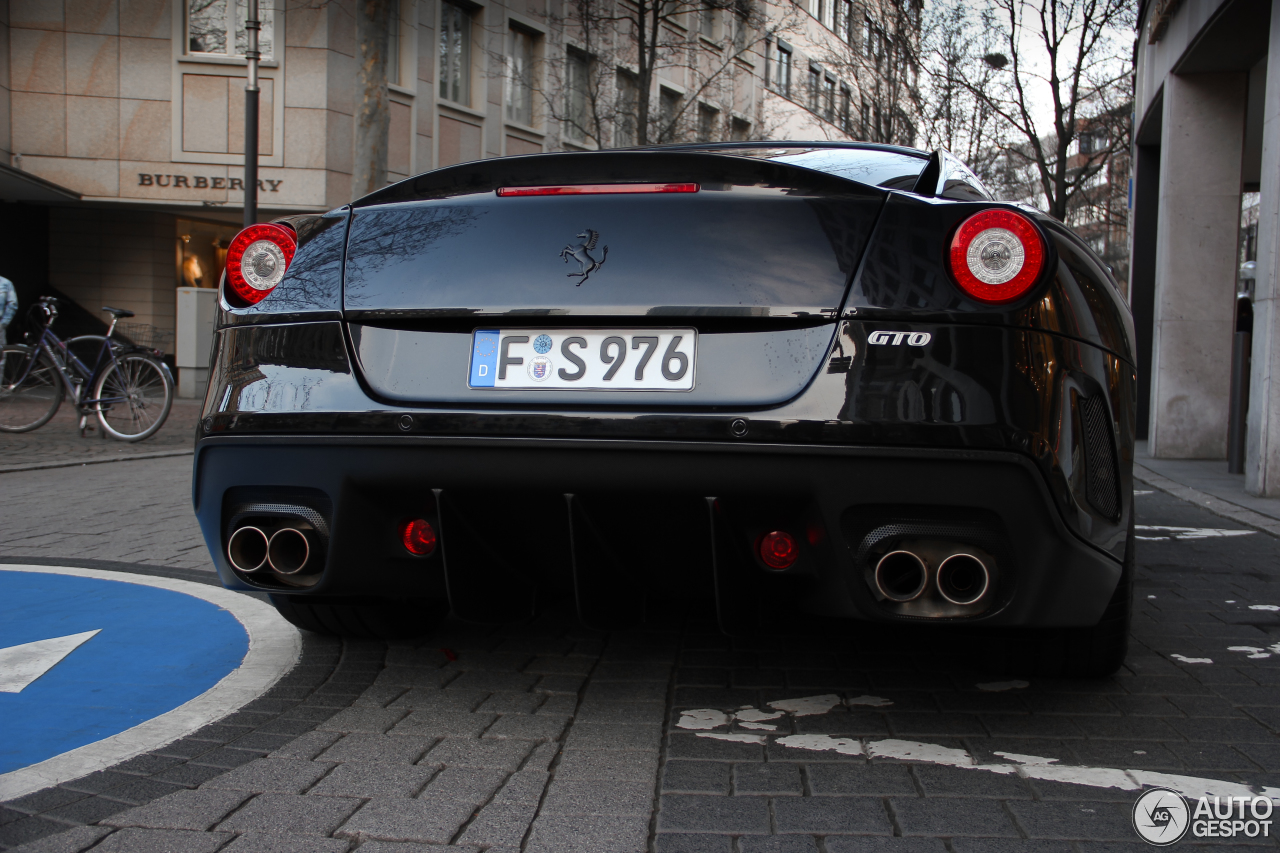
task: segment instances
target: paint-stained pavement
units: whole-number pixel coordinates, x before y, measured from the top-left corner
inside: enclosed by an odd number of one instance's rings
[[[1017,637],[975,639],[949,631],[914,635],[803,619],[751,642],[728,640],[716,631],[710,614],[695,613],[641,630],[602,634],[579,627],[564,607],[552,607],[530,625],[480,629],[449,621],[436,636],[414,644],[353,643],[308,636],[301,665],[262,700],[190,737],[111,770],[0,806],[0,846],[30,850],[397,851],[438,850],[777,853],[796,851],[1090,851],[1143,849],[1128,821],[1135,794],[1124,783],[1146,772],[1257,786],[1280,786],[1280,653],[1280,610],[1250,608],[1280,604],[1280,543],[1268,534],[1178,539],[1150,530],[1140,549],[1134,643],[1123,673],[1102,682],[1028,678],[1027,686],[991,683],[1016,681],[1000,669],[1001,655],[1017,649]],[[0,557],[156,563],[193,578],[211,575],[185,504],[189,458],[0,474],[0,488],[23,495],[23,510],[0,515]],[[1137,497],[1140,525],[1235,530],[1241,526],[1159,492]],[[1083,785],[1045,779],[1047,771],[995,772],[952,766],[938,757],[987,765],[1066,766],[1115,771],[1116,775],[1082,774]],[[762,713],[706,729],[680,729],[682,710],[739,712],[745,705]],[[839,699],[826,713],[773,715],[773,701],[826,695]],[[29,526],[60,513],[101,525],[102,544],[62,522],[33,540]],[[112,486],[110,527],[82,488],[90,471]],[[873,756],[903,755],[907,741],[924,762]],[[1213,663],[1181,663],[1173,655]]]

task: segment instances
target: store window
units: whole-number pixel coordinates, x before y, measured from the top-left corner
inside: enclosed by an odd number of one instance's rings
[[[513,26],[508,34],[506,119],[529,127],[534,124],[533,101],[535,83],[534,72],[535,50],[535,35]]]
[[[227,248],[238,231],[237,227],[230,225],[178,218],[176,222],[178,255],[177,286],[184,287],[214,288],[218,286],[226,264]]]
[[[189,54],[200,55],[242,57],[247,49],[248,41],[244,24],[247,19],[247,3],[243,0],[186,0],[187,48]],[[274,35],[275,13],[273,0],[259,0],[259,19],[261,23],[259,34],[259,51],[263,60],[272,60],[274,56]]]
[[[440,64],[439,97],[467,106],[470,102],[471,28],[471,15],[455,3],[443,2],[441,6],[441,19],[439,53]]]

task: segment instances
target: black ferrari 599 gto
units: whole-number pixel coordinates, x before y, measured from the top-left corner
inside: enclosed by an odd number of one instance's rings
[[[194,502],[207,544],[227,587],[266,591],[288,620],[315,631],[384,635],[427,630],[443,612],[486,623],[527,618],[547,597],[571,595],[584,624],[608,628],[641,623],[657,600],[712,599],[723,631],[752,634],[781,607],[872,622],[1020,626],[1052,647],[1056,670],[1085,675],[1114,671],[1126,654],[1133,569],[1132,459],[1136,391],[1131,314],[1108,269],[1069,228],[1030,207],[998,201],[951,155],[878,145],[773,142],[716,144],[500,158],[443,168],[385,188],[338,210],[248,227],[229,247],[210,380],[194,461]]]

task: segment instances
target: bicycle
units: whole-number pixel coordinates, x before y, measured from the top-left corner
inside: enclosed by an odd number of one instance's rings
[[[35,343],[6,345],[0,351],[0,432],[26,432],[39,428],[52,419],[68,393],[80,413],[81,436],[87,432],[90,419],[95,417],[104,434],[131,443],[145,439],[160,429],[170,412],[174,395],[174,381],[160,351],[127,344],[111,338],[120,319],[135,316],[132,311],[104,306],[103,311],[113,316],[106,336],[88,335],[62,341],[50,328],[58,314],[56,297],[41,297],[30,313],[35,329],[27,338]],[[85,364],[92,357],[92,368]]]

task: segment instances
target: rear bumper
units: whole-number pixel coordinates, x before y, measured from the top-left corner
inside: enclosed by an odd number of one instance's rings
[[[457,615],[483,622],[519,618],[531,612],[539,595],[551,588],[572,589],[585,623],[606,626],[643,620],[647,604],[667,594],[715,596],[725,630],[748,628],[784,596],[810,611],[874,621],[921,621],[889,610],[874,594],[857,551],[871,531],[899,521],[984,529],[988,549],[999,554],[999,585],[988,608],[964,621],[991,625],[1080,626],[1096,624],[1120,579],[1121,562],[1082,541],[1066,527],[1033,460],[1015,452],[701,442],[395,437],[243,436],[199,440],[194,465],[193,494],[199,523],[224,584],[232,588],[280,590],[269,578],[238,574],[227,561],[231,519],[248,503],[302,503],[326,518],[328,539],[313,585],[289,591],[315,596],[447,597]],[[770,572],[752,556],[755,537],[771,528],[793,531],[801,546],[800,560],[787,572]],[[430,557],[413,557],[399,544],[398,523],[412,517],[427,517],[439,533],[439,546]]]

